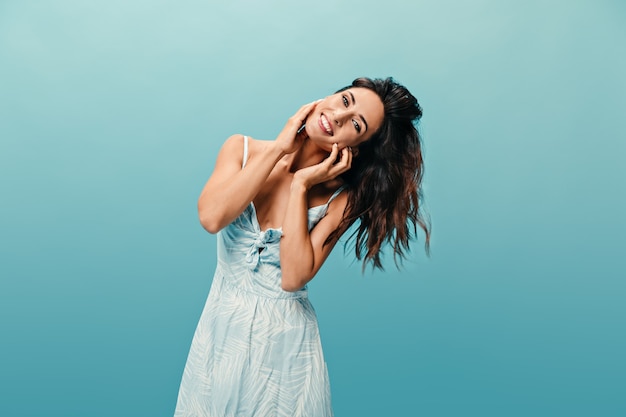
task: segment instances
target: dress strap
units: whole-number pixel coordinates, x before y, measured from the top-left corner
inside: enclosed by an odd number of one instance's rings
[[[248,137],[244,135],[243,137],[244,141],[243,159],[242,162],[242,170],[245,166],[248,158]]]
[[[328,205],[346,188],[344,187],[346,186],[342,185],[333,193],[327,202],[326,205]]]

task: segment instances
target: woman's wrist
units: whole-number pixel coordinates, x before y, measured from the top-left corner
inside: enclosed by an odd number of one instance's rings
[[[296,173],[293,178],[291,184],[291,191],[294,192],[301,192],[305,193],[309,191],[310,186],[306,181],[304,178],[302,178]]]

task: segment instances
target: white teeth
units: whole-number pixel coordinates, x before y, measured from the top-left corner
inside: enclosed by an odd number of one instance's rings
[[[323,114],[321,117],[321,119],[322,123],[325,129],[328,134],[332,134],[332,133],[329,121],[327,119]]]

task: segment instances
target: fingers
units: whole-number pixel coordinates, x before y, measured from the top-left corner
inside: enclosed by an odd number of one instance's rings
[[[337,157],[339,153],[337,144],[334,144],[332,151],[326,161],[329,165],[329,169],[328,174],[333,178],[342,173],[350,169],[352,160],[352,151],[350,147],[342,148],[339,161],[337,161]]]
[[[325,163],[330,167],[335,164],[339,152],[337,143],[334,143],[332,147],[330,155],[326,158]]]
[[[340,161],[336,164],[334,166],[342,171],[338,173],[342,173],[350,169],[352,160],[352,151],[350,147],[347,147],[341,150],[341,157]]]
[[[333,144],[330,155],[320,163],[315,165],[300,169],[295,174],[304,179],[311,185],[322,183],[328,181],[333,180],[339,175],[350,169],[352,161],[352,151],[350,147],[345,148],[340,151],[337,144]]]
[[[323,100],[320,99],[310,103],[303,105],[296,113],[293,117],[297,120],[304,122],[310,113],[314,110],[318,103]]]
[[[296,121],[300,121],[302,123],[306,120],[307,116],[312,112],[315,107],[321,100],[321,99],[304,105],[295,113],[293,117]]]

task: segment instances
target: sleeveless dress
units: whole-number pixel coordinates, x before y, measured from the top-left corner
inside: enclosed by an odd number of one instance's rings
[[[279,246],[282,233],[281,228],[261,230],[253,202],[236,219],[217,234],[217,265],[208,298],[194,335],[182,379],[174,417],[332,417],[328,371],[324,360],[316,315],[307,295],[307,286],[296,292],[282,291]],[[310,208],[308,212],[309,231],[325,215],[329,204],[343,189],[339,188],[326,204]],[[243,170],[247,159],[248,138],[244,136]]]

